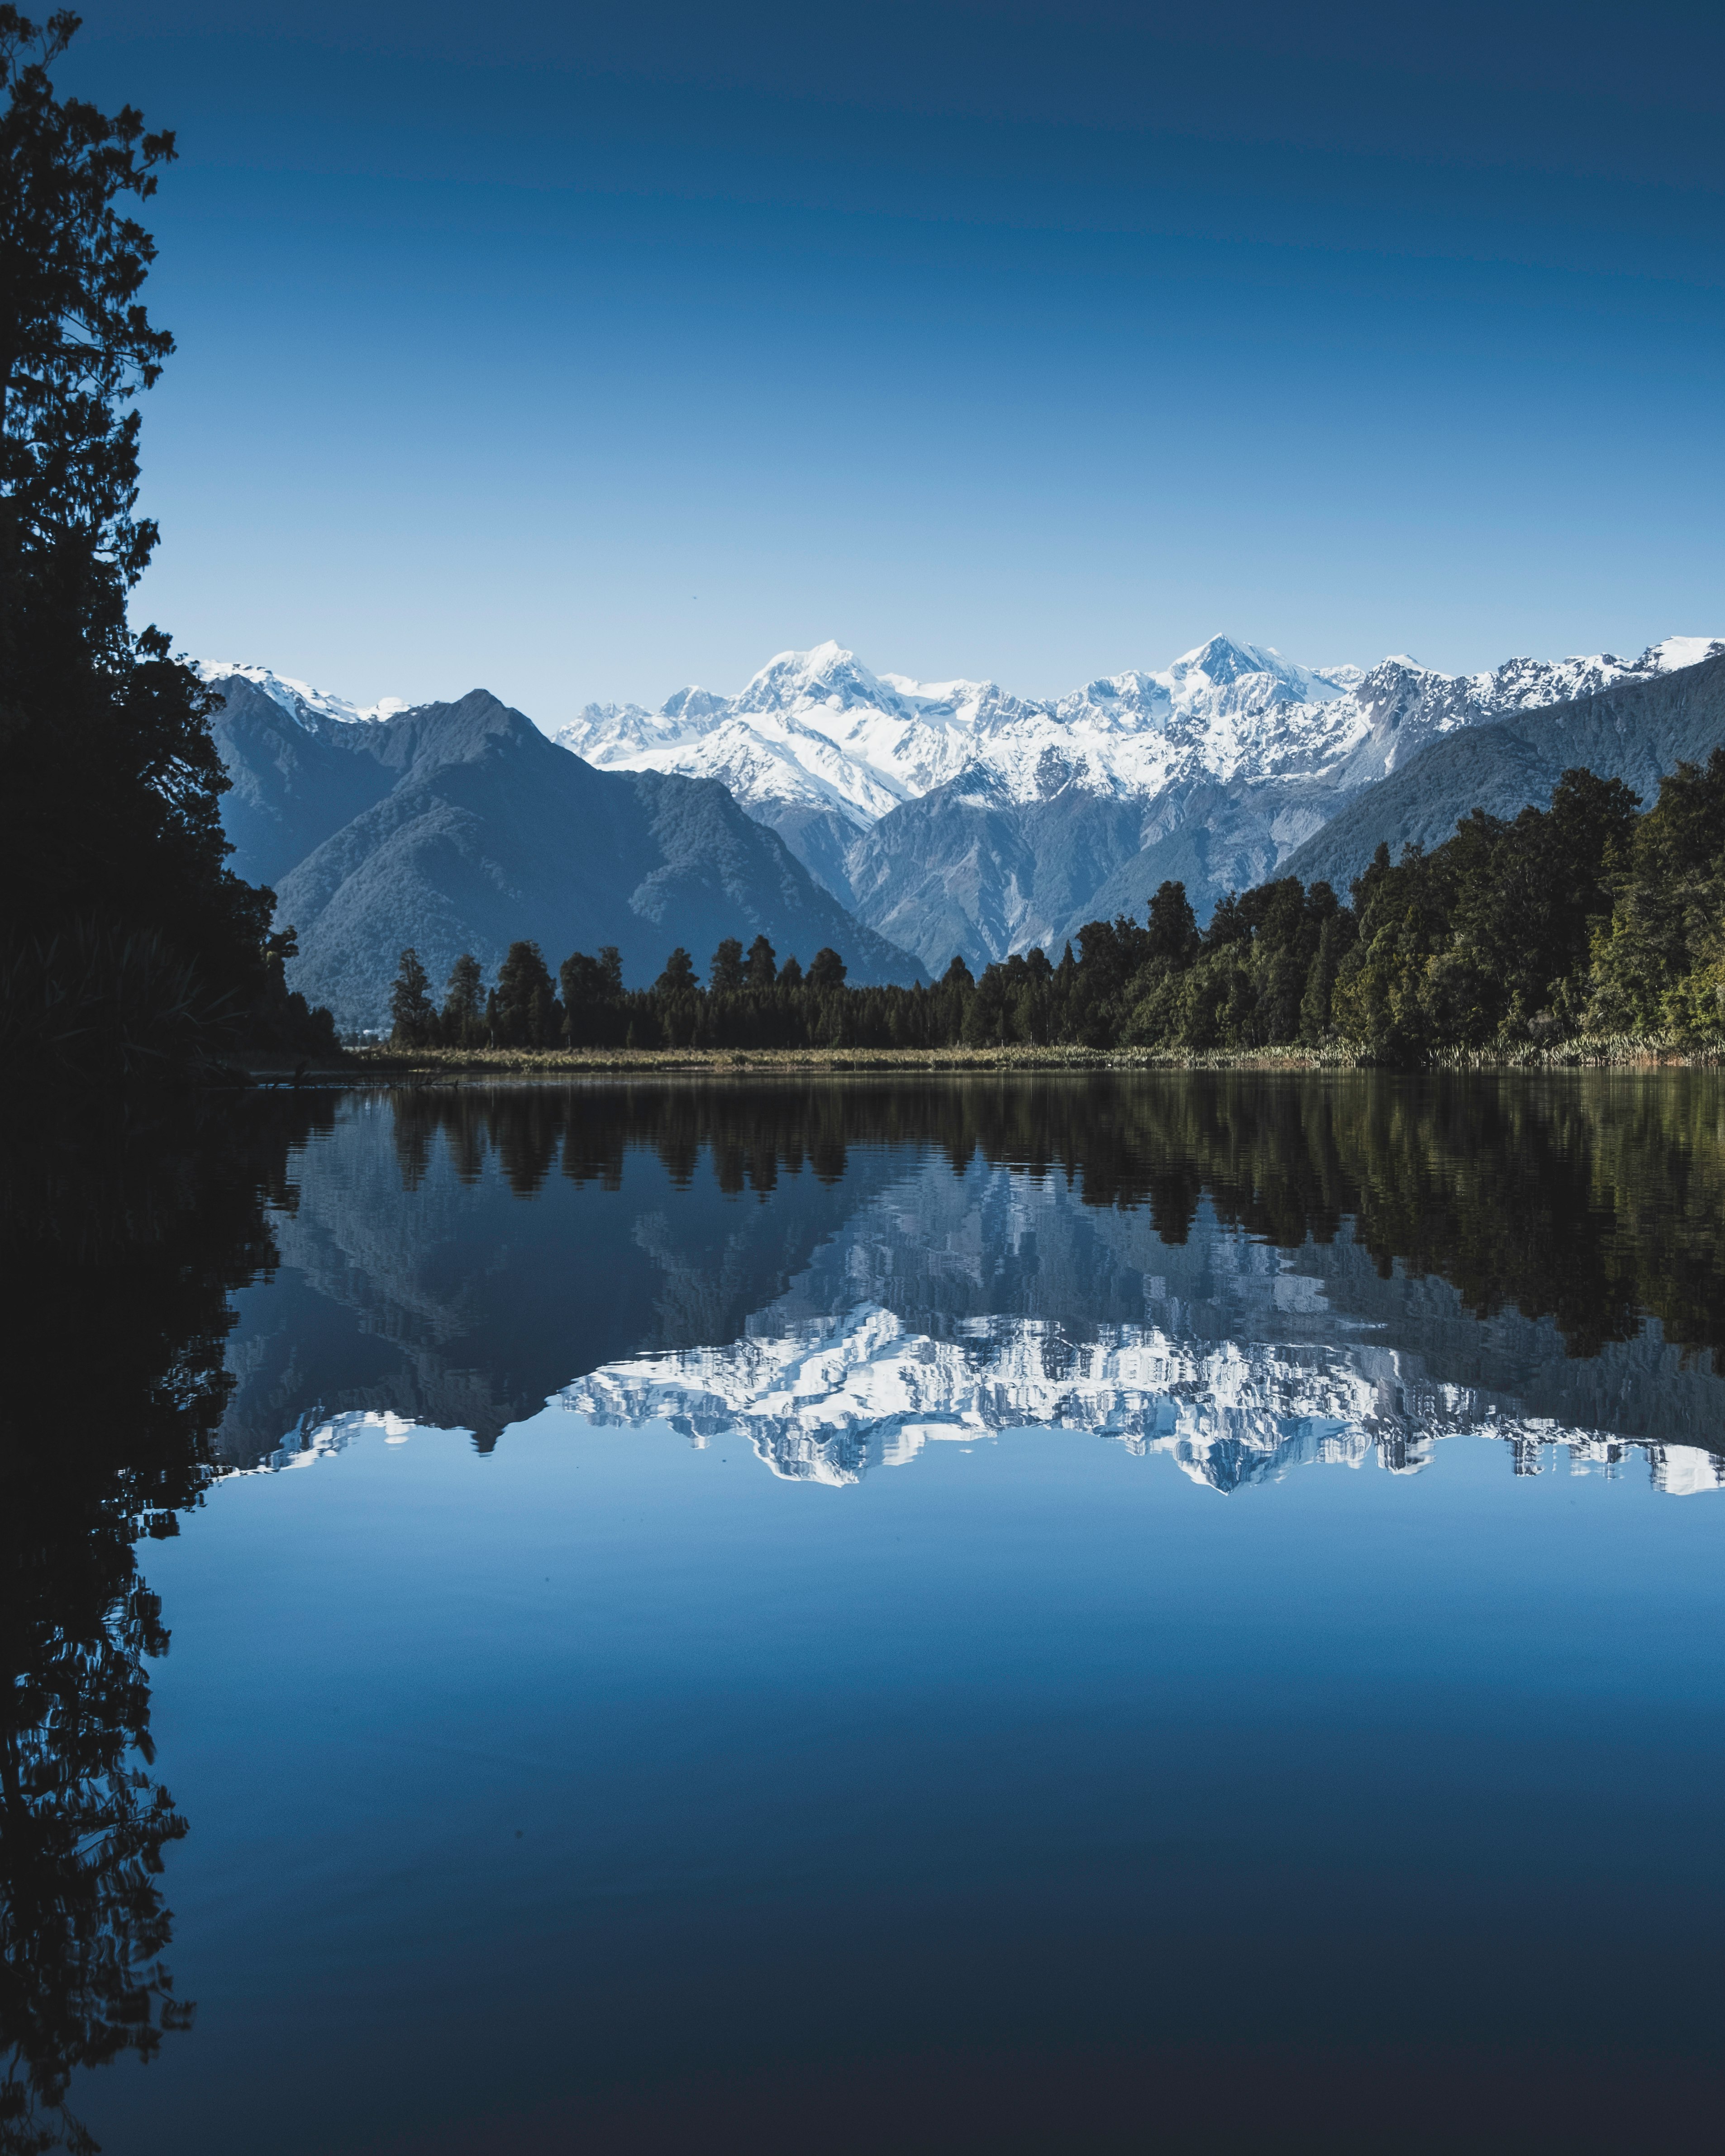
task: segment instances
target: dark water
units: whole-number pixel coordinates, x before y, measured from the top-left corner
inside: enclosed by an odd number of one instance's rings
[[[2,1753],[6,2152],[80,2118],[114,2156],[362,2151],[1715,2148],[1725,2094],[1725,1086],[1691,1074],[1549,1082],[1191,1079],[608,1087],[259,1100],[170,1121],[19,1116],[7,1149],[8,1367],[0,1604],[12,1697]]]

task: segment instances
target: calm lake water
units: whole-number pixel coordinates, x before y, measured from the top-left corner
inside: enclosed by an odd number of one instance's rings
[[[64,2102],[113,2156],[649,2150],[1716,2149],[1725,2087],[1725,1086],[1709,1075],[1538,1081],[1186,1077],[649,1084],[262,1098],[157,1122],[30,1120],[9,1147],[11,1408],[5,1456],[3,1635],[14,1683],[3,1750],[6,2102],[54,2128]]]

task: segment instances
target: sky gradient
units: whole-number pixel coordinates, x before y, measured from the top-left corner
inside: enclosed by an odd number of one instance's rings
[[[1451,670],[1725,629],[1725,13],[1680,6],[1276,8],[1081,5],[496,7],[92,0],[60,83],[177,129],[182,155],[147,213],[162,248],[150,302],[180,349],[145,406],[146,502],[164,536],[137,607],[195,654],[261,661],[353,698],[451,696],[482,683],[552,726],[590,698],[657,701],[686,680],[729,691],[775,651],[835,637],[878,669],[1050,693],[1130,665],[1154,667],[1219,629],[1320,665],[1401,651]]]

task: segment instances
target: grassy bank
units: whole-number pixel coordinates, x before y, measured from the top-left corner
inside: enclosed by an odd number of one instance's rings
[[[298,1067],[280,1057],[248,1059],[249,1074],[260,1084],[306,1083],[427,1083],[472,1077],[497,1080],[550,1080],[623,1075],[732,1075],[752,1071],[772,1073],[1084,1071],[1095,1070],[1337,1071],[1371,1067],[1352,1047],[1280,1046],[1245,1050],[1131,1048],[1108,1050],[1017,1045],[991,1049],[629,1050],[353,1050],[336,1064]],[[1506,1053],[1446,1051],[1435,1056],[1427,1068],[1486,1070],[1717,1067],[1725,1063],[1725,1034],[1698,1044],[1659,1037],[1618,1036],[1581,1039]]]

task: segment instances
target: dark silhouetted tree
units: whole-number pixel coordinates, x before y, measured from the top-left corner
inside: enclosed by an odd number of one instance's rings
[[[416,951],[411,946],[400,953],[399,970],[391,993],[392,1044],[397,1047],[416,1048],[431,1045],[437,1031],[437,1014],[429,996],[428,976]]]
[[[572,1046],[625,1045],[629,1024],[619,951],[615,946],[603,947],[596,957],[580,952],[572,952],[561,965],[559,974],[566,1038]]]
[[[132,631],[126,603],[157,542],[154,521],[137,516],[139,418],[133,400],[157,381],[173,340],[151,322],[139,299],[156,248],[123,203],[147,201],[175,151],[172,133],[149,131],[130,105],[112,115],[55,91],[49,72],[80,25],[66,11],[39,27],[6,4],[0,11],[0,918],[13,942],[9,982],[35,968],[58,993],[59,935],[75,919],[107,935],[116,970],[127,964],[128,938],[146,932],[196,968],[208,1026],[238,1032],[272,988],[262,949],[274,900],[227,871],[218,801],[227,783],[208,723],[213,700],[157,627]]]
[[[710,963],[709,988],[714,993],[734,993],[741,991],[744,984],[743,951],[741,942],[734,937],[721,941]]]
[[[500,969],[495,992],[495,1029],[500,1045],[524,1047],[544,1047],[556,1045],[562,1027],[562,1014],[557,1004],[554,986],[537,943],[523,940],[511,942]]]
[[[746,983],[751,990],[759,993],[769,992],[775,984],[777,974],[774,948],[764,934],[757,934],[749,947],[745,970]]]
[[[445,998],[441,1015],[443,1037],[446,1045],[475,1045],[484,1029],[485,1000],[482,970],[476,957],[465,952],[454,960],[446,983]]]

